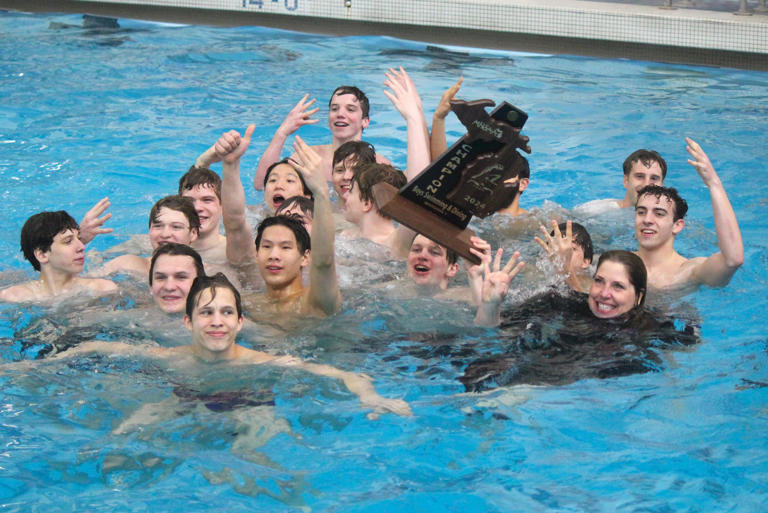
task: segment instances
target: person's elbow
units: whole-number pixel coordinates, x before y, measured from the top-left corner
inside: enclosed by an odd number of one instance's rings
[[[744,262],[744,254],[743,250],[731,255],[727,255],[725,261],[726,266],[731,269],[735,272],[738,268],[742,266]]]

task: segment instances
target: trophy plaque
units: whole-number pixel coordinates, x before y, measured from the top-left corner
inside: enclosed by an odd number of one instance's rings
[[[496,104],[489,99],[471,101],[451,100],[451,108],[467,130],[466,134],[399,191],[389,184],[379,183],[373,187],[374,198],[379,209],[399,222],[454,251],[471,262],[479,265],[480,259],[470,252],[469,238],[475,234],[466,227],[474,214],[484,219],[512,201],[508,198],[518,190],[520,171],[529,169],[527,160],[518,152],[518,148],[530,154],[529,138],[519,134],[528,117],[526,113],[505,101],[489,114],[485,109]]]

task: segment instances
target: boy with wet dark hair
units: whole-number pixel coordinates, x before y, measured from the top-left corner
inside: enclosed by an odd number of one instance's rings
[[[197,251],[187,245],[172,242],[159,246],[152,255],[148,277],[150,293],[158,307],[166,313],[175,313],[182,312],[186,303],[186,299],[193,281],[196,277],[205,276],[205,268],[201,257]]]
[[[342,206],[346,200],[346,195],[351,187],[351,182],[356,168],[363,165],[376,162],[376,155],[374,146],[368,142],[360,141],[350,141],[340,146],[334,153],[332,165],[332,184]]]
[[[500,206],[496,210],[495,214],[501,214],[513,216],[518,216],[527,213],[527,210],[522,209],[519,204],[521,196],[524,191],[530,185],[530,169],[526,158],[521,157],[521,164],[518,176],[506,180],[504,184],[504,189],[506,193],[505,197],[499,199]]]
[[[275,212],[275,216],[285,216],[290,217],[299,221],[303,224],[307,232],[311,233],[312,222],[314,215],[314,200],[301,196],[293,196],[286,199]]]
[[[661,173],[661,181],[663,182],[666,177],[667,170],[667,166],[666,162],[659,153],[653,150],[639,149],[628,156],[623,163],[623,171],[625,176],[629,175],[634,167],[635,164],[639,162],[646,168],[651,168],[654,162],[659,165]]]
[[[708,257],[685,258],[674,250],[674,240],[685,226],[684,217],[687,211],[687,204],[674,189],[651,186],[639,190],[635,207],[635,235],[638,241],[638,254],[644,262],[648,272],[648,283],[650,288],[677,288],[704,285],[719,287],[727,285],[735,272],[743,264],[744,252],[740,231],[736,217],[720,179],[706,154],[697,143],[686,137],[686,149],[690,156],[688,163],[695,168],[710,193],[718,244],[720,251]]]
[[[311,250],[311,241],[310,234],[306,230],[301,222],[291,217],[282,215],[266,217],[258,226],[255,241],[255,247],[260,247],[263,235],[266,229],[273,226],[283,226],[289,229],[293,234],[299,253],[303,254],[307,251]]]
[[[253,297],[256,304],[252,311],[261,314],[287,313],[297,315],[327,316],[336,312],[342,306],[335,266],[334,243],[334,226],[327,184],[322,171],[322,158],[298,137],[294,145],[296,155],[290,161],[295,170],[302,175],[307,186],[314,196],[314,217],[312,225],[311,240],[302,223],[287,216],[275,216],[267,218],[258,226],[255,249],[249,224],[245,216],[245,194],[240,177],[240,160],[250,144],[255,125],[250,125],[244,136],[233,130],[223,134],[214,146],[223,164],[223,182],[222,193],[224,200],[223,218],[227,236],[227,254],[230,264],[242,270],[249,282],[253,282],[252,270],[256,266],[266,286],[266,293]],[[309,285],[305,287],[302,281],[302,270],[309,266]]]
[[[662,197],[666,198],[674,206],[672,214],[674,221],[685,219],[684,218],[688,210],[688,203],[680,195],[676,188],[653,185],[648,185],[640,190],[638,193],[638,200],[642,197],[648,195],[653,196],[659,199]]]
[[[348,141],[360,140],[364,129],[369,125],[369,101],[365,94],[356,86],[341,86],[335,89],[329,100],[329,115],[328,124],[332,137],[331,144],[310,146],[322,159],[322,169],[326,182],[332,181],[332,160],[335,150]],[[313,106],[316,100],[310,100],[307,93],[293,108],[279,127],[261,157],[254,179],[254,187],[258,190],[262,189],[264,177],[269,166],[280,159],[286,139],[303,126],[318,123],[317,119],[311,117],[318,112],[319,108]],[[198,165],[203,162],[207,165],[220,160],[212,148],[198,158]],[[376,161],[384,163],[390,163],[385,157],[377,156]]]
[[[109,280],[78,277],[84,266],[85,246],[78,236],[79,227],[76,221],[64,210],[53,212],[41,212],[30,217],[25,223],[21,231],[20,242],[22,252],[35,270],[40,272],[40,279],[5,288],[0,293],[0,300],[8,302],[23,302],[47,299],[65,294],[86,291],[101,294],[117,291],[116,285]]]
[[[220,233],[221,211],[221,179],[218,174],[207,168],[192,166],[179,180],[178,195],[191,199],[199,218],[200,226],[197,239],[190,244],[207,263],[214,265],[224,265],[226,261],[226,238]]]
[[[370,203],[374,210],[382,217],[386,219],[392,219],[389,215],[381,211],[376,207],[373,195],[373,186],[379,183],[387,183],[398,189],[402,187],[407,183],[405,175],[399,170],[389,165],[373,163],[375,164],[367,164],[359,168],[353,177],[350,191],[350,195],[355,195],[360,202],[365,202]]]
[[[406,177],[402,172],[388,165],[375,163],[365,165],[355,171],[351,188],[347,195],[345,206],[345,219],[357,227],[346,231],[344,235],[351,238],[365,238],[388,248],[393,256],[404,259],[414,232],[402,226],[396,227],[390,215],[380,211],[373,198],[373,186],[383,182],[399,188],[406,184]]]
[[[189,169],[179,180],[178,191],[178,195],[183,196],[185,191],[191,191],[200,186],[209,187],[219,200],[221,200],[221,179],[217,173],[207,168],[198,167],[193,165]]]
[[[667,163],[656,150],[638,149],[628,156],[623,163],[623,185],[625,189],[625,196],[622,200],[614,199],[606,199],[594,200],[578,206],[576,210],[589,214],[597,214],[619,208],[629,208],[635,206],[639,191],[644,187],[650,185],[662,186],[666,177],[667,169]]]
[[[588,292],[592,279],[590,272],[590,268],[594,253],[592,240],[586,228],[578,223],[570,221],[560,224],[553,220],[551,232],[541,225],[540,229],[544,238],[535,237],[535,240],[549,256],[555,266],[557,272],[565,278],[566,283],[573,289],[580,292]]]
[[[166,243],[173,242],[190,245],[197,239],[200,228],[200,221],[193,202],[190,198],[175,195],[165,197],[155,203],[150,211],[149,220],[149,237],[153,250]],[[149,258],[131,254],[120,256],[106,263],[100,270],[100,274],[109,274],[117,272],[127,272],[139,275],[143,277],[147,275],[151,263]]]

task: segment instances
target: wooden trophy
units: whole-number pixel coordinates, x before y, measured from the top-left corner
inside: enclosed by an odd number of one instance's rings
[[[474,264],[480,264],[480,259],[469,251],[469,238],[475,233],[466,228],[473,214],[483,218],[492,214],[510,202],[510,194],[517,194],[520,172],[528,168],[527,160],[518,152],[518,148],[530,154],[529,138],[519,134],[528,117],[525,112],[504,101],[488,115],[486,108],[496,105],[490,99],[472,101],[452,100],[451,107],[468,132],[409,183],[399,190],[385,182],[373,186],[373,194],[378,208],[399,222],[454,251]]]

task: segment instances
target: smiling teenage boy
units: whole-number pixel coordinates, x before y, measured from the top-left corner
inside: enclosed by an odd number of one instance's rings
[[[200,221],[192,199],[175,195],[165,197],[155,203],[150,212],[149,221],[149,237],[153,250],[166,243],[173,242],[190,245],[197,239],[200,228]],[[136,274],[145,277],[150,270],[151,258],[128,254],[108,261],[98,272],[104,275],[119,272],[126,272]]]
[[[334,90],[329,101],[329,113],[328,124],[332,137],[331,144],[310,146],[322,159],[321,170],[326,181],[332,181],[332,161],[335,150],[348,141],[361,141],[363,130],[369,126],[369,101],[366,95],[356,86],[340,86]],[[259,162],[253,185],[257,190],[262,188],[262,182],[268,167],[273,163],[279,160],[285,141],[302,126],[317,123],[318,119],[312,119],[312,115],[318,112],[318,108],[311,108],[316,100],[308,100],[309,95],[305,95],[290,112],[278,129]],[[386,158],[376,154],[376,162],[389,163]]]
[[[625,197],[621,199],[601,199],[588,202],[576,207],[577,211],[589,214],[596,214],[617,209],[634,207],[637,201],[638,193],[641,189],[649,185],[663,186],[667,171],[667,164],[658,152],[640,148],[628,156],[623,163],[623,186],[625,190]]]
[[[719,287],[727,285],[735,272],[743,263],[744,251],[738,222],[720,179],[706,154],[697,143],[686,137],[686,149],[691,156],[688,163],[696,169],[710,193],[716,232],[720,251],[708,257],[685,258],[674,250],[674,241],[685,225],[684,217],[687,211],[687,204],[677,193],[675,189],[649,185],[639,191],[635,211],[635,235],[638,241],[638,253],[648,270],[648,285],[655,289],[704,285]]]
[[[259,225],[255,249],[251,237],[251,230],[245,215],[245,193],[240,177],[240,159],[248,148],[254,128],[251,124],[243,137],[234,129],[222,135],[215,145],[216,151],[223,163],[222,195],[224,200],[223,218],[227,237],[227,254],[230,264],[248,272],[255,263],[266,285],[266,294],[257,296],[258,312],[288,312],[301,315],[330,315],[341,307],[341,299],[335,267],[334,244],[334,226],[328,188],[322,168],[323,159],[298,137],[293,145],[297,155],[292,163],[314,196],[314,212],[310,245],[304,226],[300,222],[285,216],[268,217]],[[309,287],[302,284],[302,269],[309,266]]]
[[[41,212],[30,217],[25,223],[21,231],[21,248],[25,257],[40,275],[38,279],[6,288],[0,291],[0,300],[8,302],[20,302],[42,300],[83,291],[99,294],[114,292],[118,289],[113,282],[105,279],[78,277],[84,268],[85,246],[78,236],[78,223],[64,211],[56,212]]]

